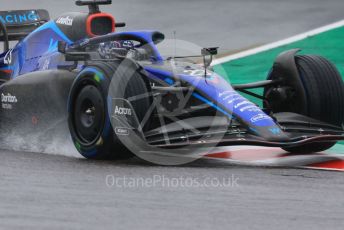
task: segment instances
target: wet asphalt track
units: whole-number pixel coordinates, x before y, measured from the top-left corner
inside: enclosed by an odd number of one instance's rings
[[[81,159],[43,154],[1,151],[0,210],[0,226],[4,229],[145,229],[252,229],[342,229],[343,223],[343,192],[344,186],[342,173],[305,170],[276,169],[229,166],[204,161],[181,167],[163,167],[146,165],[136,160],[115,163],[103,162],[93,162]],[[165,181],[181,177],[203,180],[207,177],[220,179],[233,177],[233,187],[200,188],[196,187],[167,187],[167,181],[164,188],[160,183],[153,187],[119,188],[125,184],[119,181],[119,186],[108,187],[106,181],[108,175],[118,177],[150,179],[157,175],[165,177]]]
[[[77,157],[75,151],[56,151],[56,155],[37,153],[14,152],[9,150],[0,150],[0,229],[168,229],[342,229],[344,222],[343,173],[281,168],[277,169],[233,166],[203,161],[180,167],[159,167],[145,164],[138,160],[119,162],[92,162]],[[343,0],[318,1],[302,0],[282,1],[268,0],[262,1],[250,0],[231,1],[221,0],[214,1],[192,0],[185,1],[139,0],[115,0],[116,4],[107,11],[116,13],[118,20],[127,21],[131,28],[156,28],[168,33],[176,29],[179,38],[197,42],[202,45],[214,45],[216,40],[226,50],[232,50],[276,40],[342,19]],[[115,177],[142,178],[147,179],[162,175],[169,180],[181,177],[202,180],[207,177],[220,179],[230,177],[236,178],[237,186],[225,188],[169,187],[159,185],[148,188],[144,187],[130,188],[108,187],[106,183],[107,174]],[[71,5],[73,1],[1,0],[1,9],[37,8],[46,8],[55,16],[67,9],[78,9]]]

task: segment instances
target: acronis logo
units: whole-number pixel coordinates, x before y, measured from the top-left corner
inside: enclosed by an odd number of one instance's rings
[[[29,11],[25,12],[21,11],[20,13],[18,12],[13,11],[11,12],[2,12],[0,15],[0,19],[3,23],[8,25],[15,24],[23,24],[37,21],[40,19],[38,14],[34,11]]]

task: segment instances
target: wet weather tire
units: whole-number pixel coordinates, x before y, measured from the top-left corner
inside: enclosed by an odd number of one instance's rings
[[[284,88],[287,101],[280,100],[274,101],[274,98],[270,96],[270,102],[269,99],[269,94],[271,95],[272,88],[265,89],[264,93],[267,97],[273,112],[292,112],[297,113],[341,127],[344,121],[344,86],[343,81],[336,67],[330,62],[323,57],[312,55],[301,55],[295,57],[296,64],[298,69],[299,76],[303,86],[299,87],[305,91],[301,93],[306,96],[304,96],[303,100],[293,95],[300,95],[302,94],[293,92],[293,89]],[[319,142],[296,147],[283,148],[289,152],[296,153],[319,152],[327,150],[336,144],[335,142]],[[280,78],[280,76],[274,76],[271,74],[268,79]],[[305,101],[305,104],[300,104],[300,101]],[[288,81],[288,79],[283,79],[284,81]]]
[[[109,108],[109,89],[111,84],[120,85],[122,90],[121,96],[125,99],[143,94],[147,94],[150,90],[149,84],[146,83],[145,77],[140,71],[140,67],[130,60],[123,63],[117,62],[110,63],[104,62],[91,64],[82,71],[74,82],[69,97],[68,108],[69,116],[68,120],[71,136],[75,146],[81,155],[89,159],[97,159],[101,160],[114,159],[125,159],[134,156],[118,139],[111,124],[111,108]],[[142,120],[151,103],[151,98],[147,97],[132,103],[132,106],[139,120]],[[125,67],[121,66],[121,68],[128,71],[116,71],[120,65],[126,65]],[[132,76],[127,76],[129,71]],[[130,79],[125,81],[123,79]]]

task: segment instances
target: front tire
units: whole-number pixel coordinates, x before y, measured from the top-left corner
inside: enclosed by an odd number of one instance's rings
[[[264,94],[270,107],[274,113],[281,112],[292,112],[300,114],[341,127],[344,121],[344,86],[343,81],[336,67],[330,62],[323,57],[312,55],[300,55],[295,57],[295,60],[298,71],[301,84],[302,93],[295,91],[295,88],[290,87],[289,79],[281,79],[285,82],[283,86],[273,87],[269,87],[265,89]],[[318,142],[295,147],[287,147],[282,149],[294,153],[319,152],[324,151],[330,148],[336,144],[336,142]],[[281,78],[281,76],[272,72],[268,78],[269,79],[274,79]],[[301,101],[299,95],[304,95]],[[300,101],[306,102],[300,105]]]

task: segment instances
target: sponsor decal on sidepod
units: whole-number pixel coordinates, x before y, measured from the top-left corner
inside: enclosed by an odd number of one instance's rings
[[[12,109],[13,107],[12,103],[13,104],[17,103],[18,101],[16,96],[12,95],[9,93],[6,94],[2,93],[1,96],[2,108],[5,109]]]
[[[131,109],[117,106],[115,108],[115,115],[127,115],[131,116],[132,114],[132,113]]]

